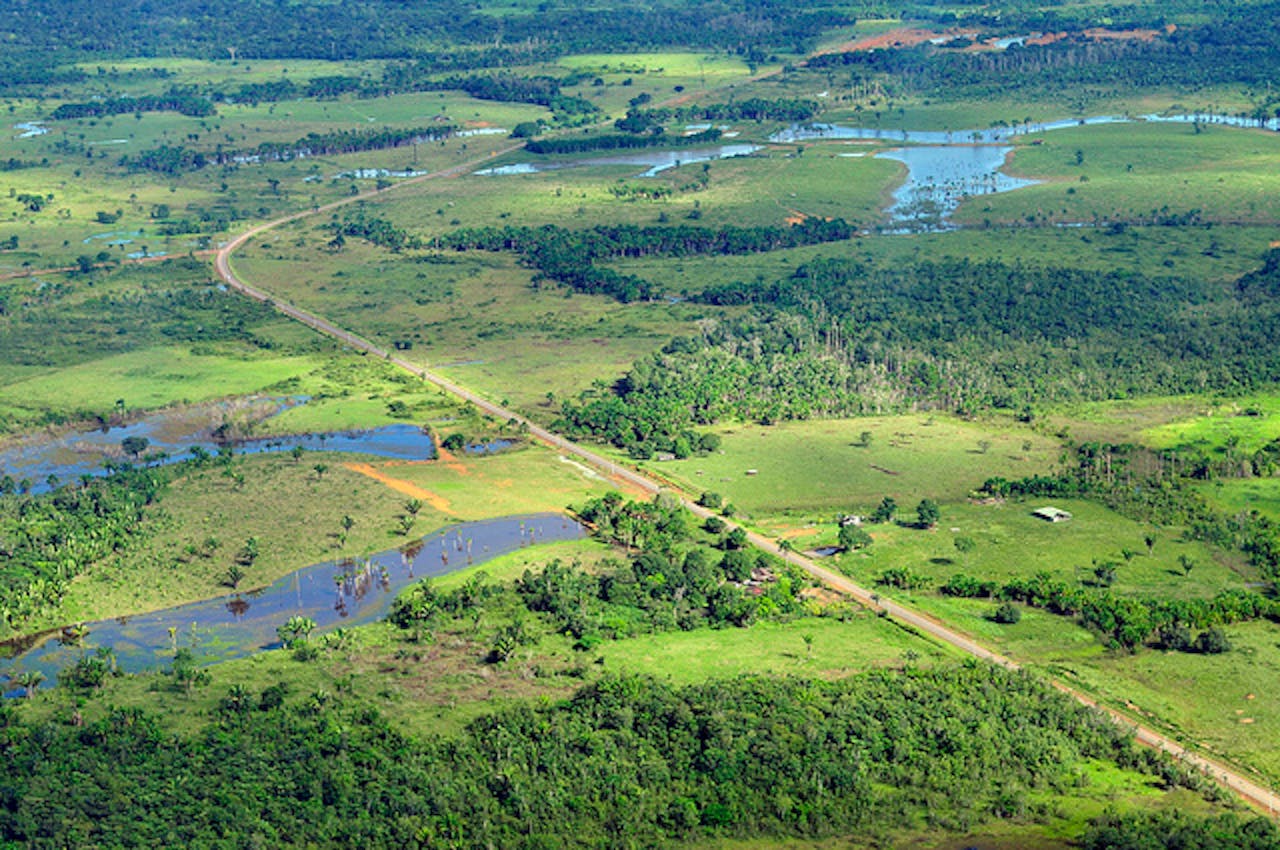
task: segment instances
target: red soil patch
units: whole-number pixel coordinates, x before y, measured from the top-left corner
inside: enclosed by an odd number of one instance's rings
[[[830,51],[837,53],[911,47],[939,38],[974,38],[978,33],[974,30],[951,30],[940,32],[915,28],[898,28],[873,36],[869,36],[843,44]]]

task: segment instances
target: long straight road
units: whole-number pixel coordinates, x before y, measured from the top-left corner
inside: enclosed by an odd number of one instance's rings
[[[407,184],[459,176],[484,162],[478,159],[442,171],[406,180],[380,192],[367,192],[257,225],[224,245],[214,258],[217,272],[230,288],[258,301],[271,304],[276,310],[354,349],[384,359],[501,421],[514,420],[528,427],[531,437],[590,465],[606,475],[652,495],[671,488],[531,422],[527,418],[331,322],[321,316],[275,298],[271,293],[247,283],[234,272],[231,262],[233,253],[254,237],[282,225],[375,197]],[[781,548],[774,540],[744,528],[752,544],[804,570],[824,584],[867,607],[971,656],[1015,671],[1021,669],[1019,663],[988,648],[969,637],[920,612],[884,598],[796,552]],[[1088,706],[1103,711],[1121,726],[1131,729],[1140,743],[1169,753],[1215,780],[1267,815],[1275,818],[1280,812],[1280,796],[1235,769],[1197,753],[1174,740],[1060,682],[1050,679],[1052,686]],[[713,514],[683,494],[676,493],[693,514],[705,518]],[[523,145],[513,145],[497,153],[517,150]]]

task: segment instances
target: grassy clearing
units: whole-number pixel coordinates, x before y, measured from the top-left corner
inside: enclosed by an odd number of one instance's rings
[[[467,136],[395,150],[203,169],[182,175],[130,174],[118,165],[121,158],[163,144],[200,148],[251,148],[266,141],[289,142],[313,132],[430,126],[437,116],[464,127],[508,127],[549,114],[541,107],[478,101],[454,91],[360,100],[304,101],[257,105],[220,105],[216,117],[194,118],[171,113],[150,113],[47,123],[49,133],[24,139],[0,135],[0,157],[45,164],[39,167],[3,173],[0,186],[13,191],[0,207],[0,239],[19,236],[19,250],[0,253],[0,272],[73,264],[78,256],[122,258],[140,252],[177,255],[211,246],[215,238],[238,229],[237,221],[259,221],[337,199],[373,186],[374,180],[339,176],[360,168],[437,171],[508,145],[506,134]],[[12,122],[38,121],[48,107],[15,102]],[[15,200],[21,194],[53,195],[42,210],[33,212]],[[191,232],[167,237],[160,230],[185,220]],[[97,219],[100,212],[119,219],[105,224]]]
[[[705,457],[651,464],[655,471],[674,480],[690,492],[719,492],[756,521],[817,517],[829,522],[837,513],[866,512],[888,494],[909,510],[924,496],[942,501],[959,501],[990,476],[1018,477],[1045,470],[1057,459],[1057,443],[1013,422],[970,423],[947,415],[914,415],[789,423],[777,426],[739,425],[717,429],[724,439],[720,451]],[[869,446],[862,447],[862,432],[869,432]]]
[[[1200,598],[1256,578],[1254,572],[1235,557],[1198,542],[1184,540],[1178,529],[1155,529],[1123,517],[1095,503],[1072,500],[1041,500],[994,505],[944,504],[939,528],[930,531],[897,525],[873,525],[868,528],[875,542],[867,550],[839,555],[834,564],[862,582],[873,585],[885,569],[903,566],[937,584],[958,573],[999,581],[1046,572],[1059,579],[1095,584],[1094,563],[1116,562],[1116,575],[1112,589],[1118,594],[1167,598]],[[1065,523],[1049,523],[1033,516],[1031,511],[1048,503],[1072,513],[1075,518]],[[974,550],[963,554],[954,543],[963,536],[974,542]],[[914,522],[914,505],[900,501],[902,518]],[[1144,541],[1147,533],[1153,533],[1157,540],[1149,556]],[[1195,563],[1187,576],[1179,558],[1185,555]],[[818,540],[834,543],[834,534],[829,531]],[[810,543],[803,537],[796,540],[797,546]],[[1126,560],[1123,549],[1132,553]]]
[[[954,657],[950,651],[873,616],[860,613],[847,620],[809,617],[786,623],[757,623],[748,630],[702,630],[648,636],[602,644],[597,650],[606,669],[667,678],[679,685],[752,674],[793,675],[819,678],[838,678],[871,668],[921,662],[932,663]]]
[[[351,241],[344,252],[336,255],[322,249],[324,236],[308,230],[276,236],[237,255],[235,268],[249,280],[288,301],[310,309],[385,345],[400,340],[413,346],[403,355],[437,369],[447,376],[541,418],[555,415],[546,394],[569,395],[599,379],[612,381],[635,360],[661,346],[673,335],[692,330],[693,322],[709,312],[694,305],[661,303],[622,305],[602,297],[571,295],[561,287],[530,288],[530,273],[508,256],[474,255],[417,260]],[[306,247],[295,247],[296,236],[306,237]]]
[[[1199,134],[1190,125],[1136,124],[1101,126],[1055,131],[1036,138],[1043,143],[1018,147],[1008,172],[1048,182],[1009,193],[972,200],[961,208],[957,219],[971,223],[987,219],[998,222],[1022,221],[1033,215],[1040,221],[1130,220],[1197,210],[1203,219],[1222,222],[1274,223],[1280,216],[1280,181],[1276,166],[1280,159],[1280,143],[1271,132],[1212,126]]]
[[[1280,520],[1280,479],[1238,479],[1229,481],[1216,481],[1201,487],[1200,491],[1204,495],[1222,511],[1229,514],[1246,513],[1255,511],[1274,520]]]
[[[1107,271],[1118,270],[1153,276],[1178,275],[1213,282],[1232,280],[1261,266],[1261,257],[1277,234],[1274,228],[1261,227],[1199,228],[1133,227],[1118,235],[1098,229],[1027,228],[968,230],[907,236],[875,236],[842,243],[736,257],[697,257],[674,260],[639,260],[613,264],[614,268],[664,283],[671,292],[696,292],[713,285],[760,279],[768,281],[786,278],[799,266],[817,257],[849,256],[870,264],[889,265],[948,259],[988,260]],[[806,150],[805,158],[823,155],[818,147]],[[794,200],[792,205],[804,211],[805,206]],[[829,202],[818,199],[813,208]]]
[[[21,419],[35,417],[46,411],[73,413],[79,410],[111,410],[118,399],[124,399],[130,408],[156,408],[176,403],[193,403],[230,396],[253,394],[319,367],[323,359],[311,355],[276,357],[236,357],[229,353],[197,353],[187,348],[165,347],[126,353],[58,370],[43,370],[40,374],[0,387],[0,414]]]
[[[1140,435],[1143,442],[1155,448],[1195,447],[1206,450],[1218,449],[1233,441],[1240,452],[1254,452],[1275,439],[1280,427],[1280,395],[1260,394],[1222,401],[1205,400],[1193,416],[1169,423],[1154,425],[1143,430]]]

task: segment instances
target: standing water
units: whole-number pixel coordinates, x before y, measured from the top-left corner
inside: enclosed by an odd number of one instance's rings
[[[30,671],[42,672],[48,687],[55,683],[57,672],[102,646],[113,650],[119,670],[132,673],[161,669],[171,662],[177,647],[189,648],[202,664],[230,660],[280,646],[275,630],[294,615],[312,619],[318,630],[370,622],[385,616],[396,593],[415,581],[460,570],[534,544],[581,539],[586,529],[571,518],[555,513],[463,523],[444,529],[400,547],[365,557],[322,562],[296,571],[261,590],[229,595],[146,614],[89,623],[79,646],[66,646],[52,634],[30,647],[13,647],[14,656],[0,661],[0,680],[7,676],[10,686],[17,675]],[[10,689],[5,696],[17,696],[21,691]]]

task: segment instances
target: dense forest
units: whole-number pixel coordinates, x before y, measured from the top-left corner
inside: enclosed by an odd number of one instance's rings
[[[410,740],[372,711],[349,708],[331,694],[291,695],[283,682],[256,693],[235,686],[201,733],[176,737],[143,711],[116,708],[84,726],[23,720],[11,707],[0,707],[0,748],[7,766],[0,784],[0,839],[35,848],[94,845],[99,847],[366,846],[481,848],[616,847],[619,835],[638,845],[699,842],[714,836],[816,837],[917,827],[921,816],[935,829],[965,830],[991,819],[1041,820],[1056,813],[1039,795],[1078,784],[1084,759],[1104,759],[1152,772],[1169,786],[1205,783],[1156,753],[1137,750],[1116,726],[1024,675],[974,664],[945,670],[864,673],[838,682],[753,678],[678,688],[652,680],[606,677],[563,702],[543,707],[521,707],[482,717],[455,738]],[[1274,827],[1251,822],[1236,826],[1273,843]],[[1100,829],[1133,830],[1131,823],[1107,821]]]
[[[719,305],[755,305],[751,317],[704,322],[699,336],[679,339],[639,362],[613,387],[597,387],[564,406],[562,426],[576,436],[592,436],[635,451],[638,457],[668,449],[675,432],[727,419],[770,421],[936,407],[965,413],[989,407],[1017,410],[1054,401],[1217,390],[1238,392],[1267,384],[1280,368],[1280,358],[1271,342],[1280,332],[1280,303],[1274,296],[1279,265],[1272,251],[1260,269],[1230,287],[1183,279],[1000,262],[941,261],[882,267],[844,259],[814,259],[778,281],[727,284],[688,295],[693,300]]]
[[[13,0],[0,7],[0,37],[20,67],[28,57],[35,62],[43,55],[76,62],[88,56],[183,56],[209,59],[244,58],[376,59],[381,58],[425,58],[444,70],[527,63],[577,51],[624,51],[672,46],[727,50],[754,56],[780,50],[805,51],[825,29],[854,22],[837,4],[799,6],[767,0],[701,0],[638,5],[611,1],[583,9],[579,4],[550,2],[492,15],[476,3],[447,0],[426,4],[379,0],[292,3],[286,8],[268,0],[239,1],[174,0],[161,6],[141,0],[73,0]]]

